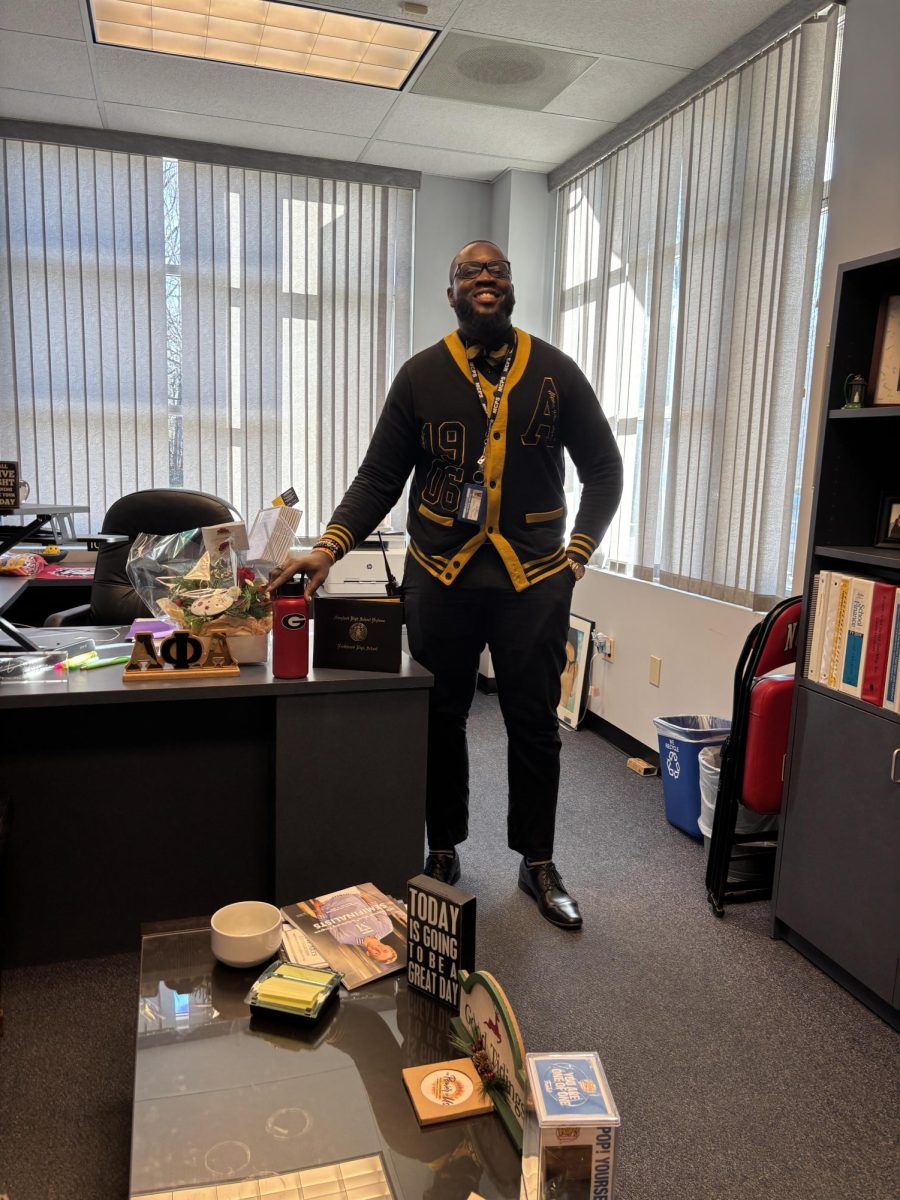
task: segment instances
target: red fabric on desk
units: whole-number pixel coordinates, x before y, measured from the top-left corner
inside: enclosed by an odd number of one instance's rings
[[[94,573],[94,567],[89,564],[75,564],[55,563],[45,565],[34,578],[45,580],[58,580],[62,582],[85,581],[92,581]]]

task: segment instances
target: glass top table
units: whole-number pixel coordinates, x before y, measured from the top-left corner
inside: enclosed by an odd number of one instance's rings
[[[195,922],[155,928],[142,942],[131,1162],[131,1197],[177,1200],[240,1200],[264,1196],[277,1200],[377,1200],[465,1200],[473,1190],[487,1200],[511,1200],[519,1195],[520,1159],[495,1114],[419,1127],[401,1077],[402,1068],[459,1056],[448,1042],[450,1009],[409,988],[400,972],[348,993],[343,989],[314,1025],[281,1015],[251,1016],[243,998],[263,967],[240,971],[217,964],[211,955],[208,926]]]

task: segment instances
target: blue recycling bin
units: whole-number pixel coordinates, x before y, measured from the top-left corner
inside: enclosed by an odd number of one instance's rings
[[[677,715],[653,719],[658,739],[666,818],[672,824],[697,840],[703,840],[698,825],[700,813],[700,779],[699,754],[705,746],[723,744],[732,726],[729,719],[705,715]]]

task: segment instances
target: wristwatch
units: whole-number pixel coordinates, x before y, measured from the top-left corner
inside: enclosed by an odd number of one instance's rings
[[[585,564],[582,563],[568,556],[567,561],[575,577],[576,581],[581,580],[585,573]]]

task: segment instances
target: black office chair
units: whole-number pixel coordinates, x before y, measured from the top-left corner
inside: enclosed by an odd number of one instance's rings
[[[44,622],[45,626],[84,625],[127,625],[137,618],[151,615],[133,588],[126,572],[128,555],[134,540],[139,533],[168,534],[224,522],[241,521],[240,515],[227,501],[205,493],[181,489],[148,489],[130,494],[114,502],[105,515],[101,534],[125,535],[127,540],[101,545],[97,554],[90,603],[51,614]]]

